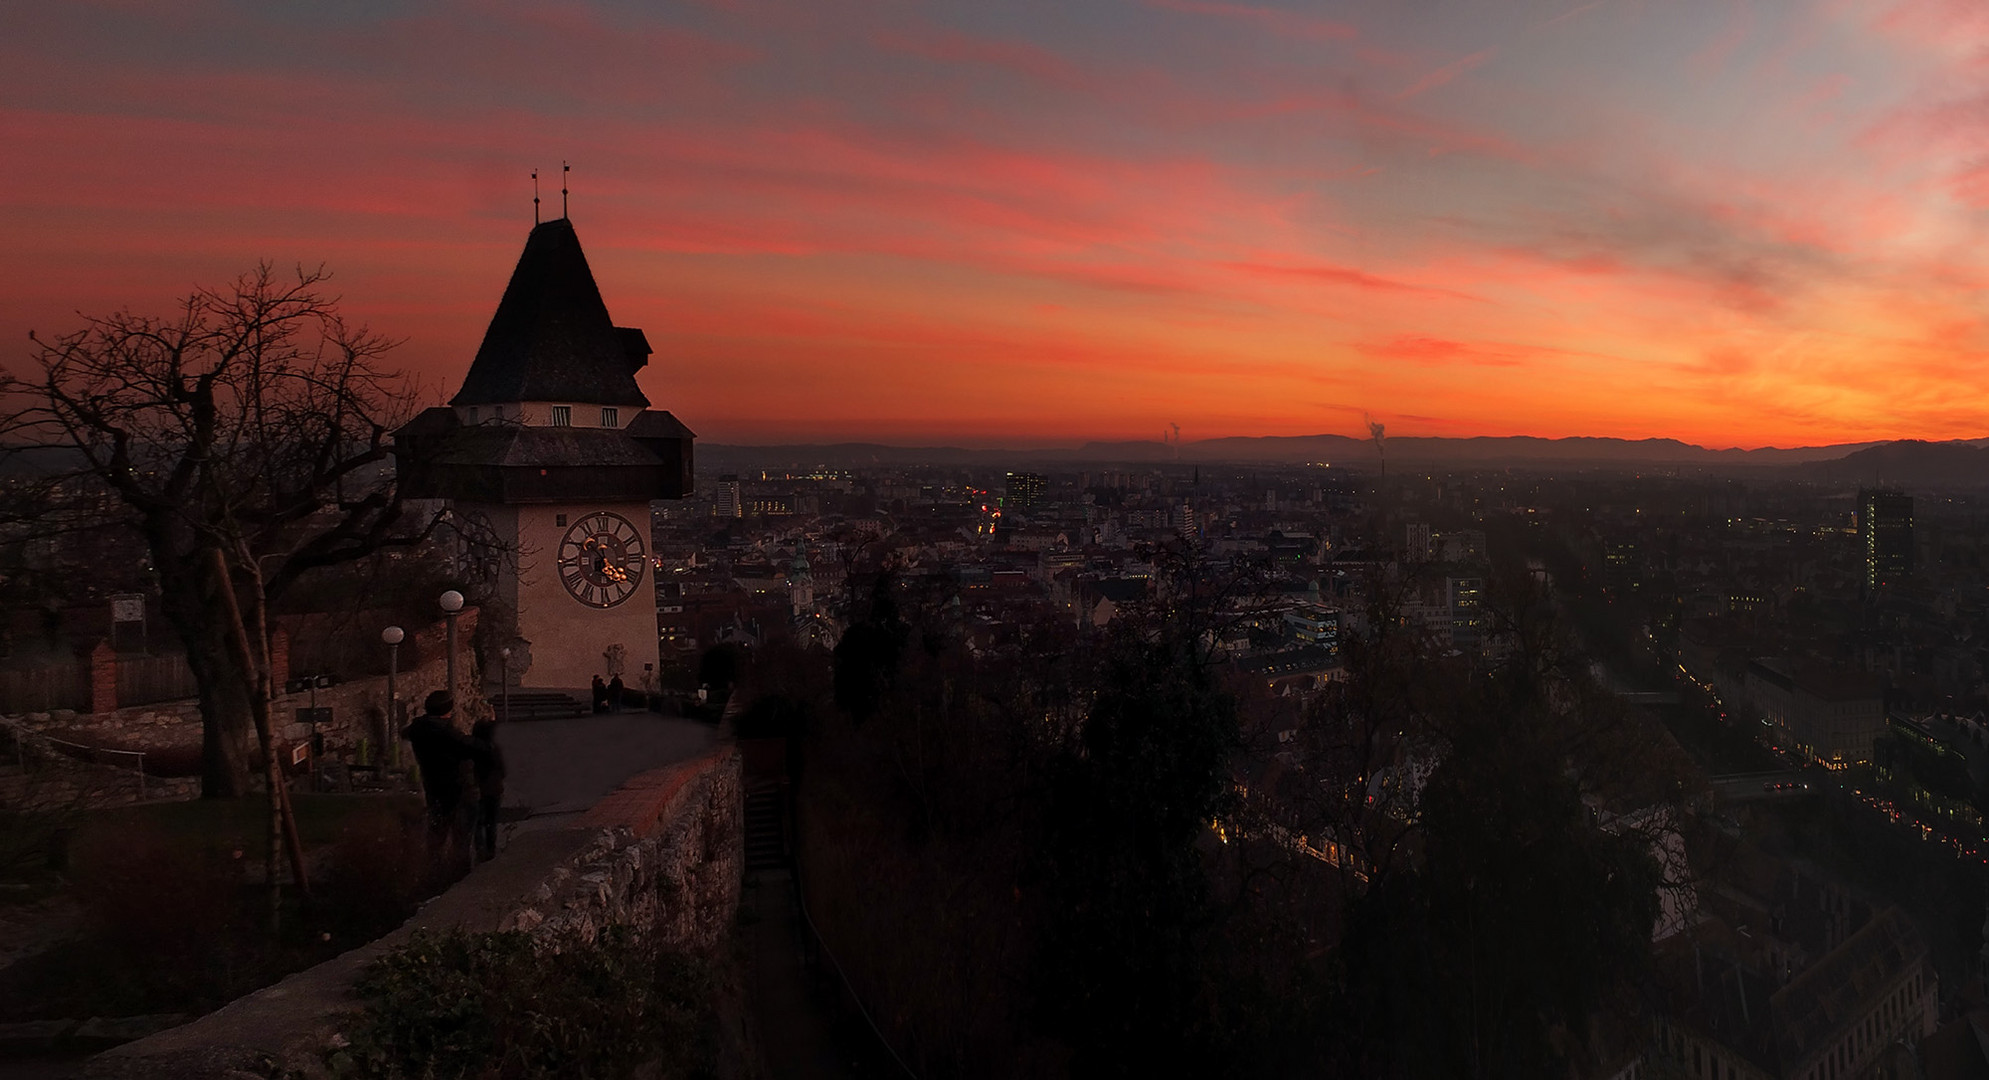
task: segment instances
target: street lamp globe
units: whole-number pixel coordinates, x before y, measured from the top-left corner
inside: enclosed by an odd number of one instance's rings
[[[387,626],[381,633],[382,642],[391,646],[400,644],[405,638],[405,631],[400,626]]]
[[[443,611],[450,614],[454,614],[462,610],[465,603],[465,598],[459,591],[451,590],[443,592],[439,599],[440,606]]]

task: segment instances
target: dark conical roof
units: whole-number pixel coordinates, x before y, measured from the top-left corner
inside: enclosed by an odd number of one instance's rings
[[[614,327],[570,221],[559,219],[535,225],[461,388],[449,403],[460,406],[539,401],[610,405],[648,406],[649,402],[637,386],[634,372],[646,362],[648,347],[640,332]]]

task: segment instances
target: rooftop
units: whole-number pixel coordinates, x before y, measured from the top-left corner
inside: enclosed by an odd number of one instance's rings
[[[533,228],[462,387],[449,404],[463,406],[534,401],[640,406],[650,404],[636,384],[635,372],[646,364],[650,349],[642,331],[613,326],[571,222],[561,218]]]

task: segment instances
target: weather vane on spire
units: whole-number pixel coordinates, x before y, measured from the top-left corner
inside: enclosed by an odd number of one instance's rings
[[[538,182],[539,176],[538,171],[535,167],[531,174],[534,190],[533,204],[534,208],[534,223],[536,227],[540,222],[540,199]]]
[[[568,214],[567,198],[568,194],[567,179],[567,174],[570,174],[570,165],[563,160],[562,165],[562,217],[566,218]]]

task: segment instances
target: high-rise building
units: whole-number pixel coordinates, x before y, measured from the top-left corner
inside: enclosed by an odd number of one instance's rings
[[[1025,509],[1032,506],[1041,499],[1047,488],[1047,478],[1041,474],[1022,472],[1008,472],[1006,476],[1006,489],[1002,505],[1006,509]]]
[[[1197,529],[1197,517],[1194,509],[1191,504],[1184,500],[1172,509],[1171,523],[1179,534],[1192,539]]]
[[[1483,579],[1474,577],[1452,577],[1446,579],[1446,605],[1449,610],[1452,646],[1461,649],[1477,648],[1484,628],[1484,614],[1482,604]]]
[[[736,474],[721,475],[716,488],[714,510],[715,515],[722,518],[739,518],[743,516],[744,509],[739,478]]]
[[[1428,562],[1432,560],[1434,551],[1430,526],[1426,523],[1409,523],[1407,529],[1405,559],[1410,562]]]
[[[1859,533],[1865,561],[1865,586],[1868,590],[1900,581],[1913,570],[1913,504],[1911,496],[1901,491],[1889,489],[1870,489],[1859,492]]]

